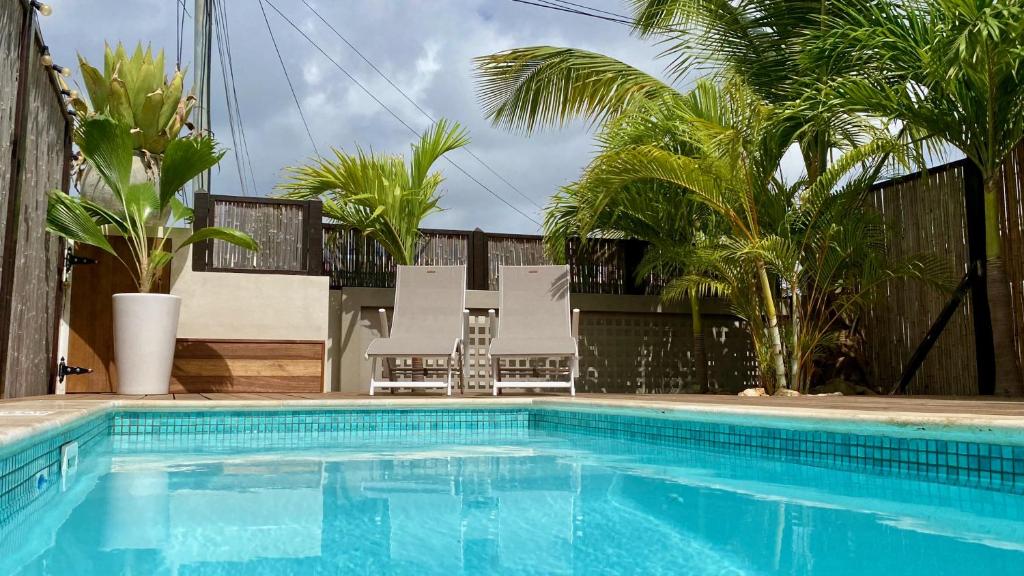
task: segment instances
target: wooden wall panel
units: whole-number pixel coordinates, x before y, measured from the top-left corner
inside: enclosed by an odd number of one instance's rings
[[[96,264],[75,266],[71,286],[71,308],[68,365],[93,369],[93,373],[68,377],[66,389],[68,393],[92,393],[115,392],[117,388],[117,375],[114,363],[112,300],[113,294],[137,292],[137,288],[127,268],[113,256],[95,247],[79,244],[74,251],[77,255],[96,259]],[[122,257],[129,261],[130,253],[126,241],[119,237],[109,237],[111,243]],[[168,293],[170,282],[170,268],[166,267],[155,291],[162,293]]]
[[[276,392],[280,393],[321,392],[323,387],[325,345],[323,341],[267,341],[179,339],[177,344],[170,393],[235,392]]]

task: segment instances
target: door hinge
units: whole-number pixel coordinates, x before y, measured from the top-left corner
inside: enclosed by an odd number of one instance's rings
[[[58,382],[63,383],[66,377],[76,375],[88,374],[93,372],[92,368],[87,368],[68,365],[64,357],[61,357],[58,366]]]

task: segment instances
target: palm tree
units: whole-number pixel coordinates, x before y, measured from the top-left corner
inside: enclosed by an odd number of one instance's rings
[[[635,185],[659,182],[683,192],[678,198],[663,198],[661,210],[681,201],[693,201],[714,212],[726,227],[719,237],[703,244],[687,258],[693,269],[682,285],[713,287],[741,303],[736,312],[749,321],[755,343],[766,340],[758,333],[763,318],[772,377],[768,387],[808,389],[814,358],[845,332],[884,282],[899,276],[928,280],[945,272],[931,259],[916,257],[903,262],[889,262],[884,250],[884,229],[877,214],[865,209],[865,192],[873,179],[878,158],[901,148],[894,139],[878,138],[839,157],[810,185],[805,178],[791,185],[782,180],[780,166],[787,149],[803,135],[800,118],[787,109],[767,104],[739,82],[720,87],[702,80],[690,94],[662,105],[663,113],[677,129],[675,136],[687,145],[667,147],[657,138],[606,150],[591,163],[577,187],[599,191],[603,197],[589,200],[591,206],[610,206],[635,193]],[[779,312],[785,297],[791,321],[788,337],[784,339]],[[645,109],[634,116],[640,126],[649,125],[654,117]],[[618,122],[630,122],[631,114],[626,112]]]
[[[838,6],[816,50],[809,53],[811,62],[828,62],[840,57],[850,59],[849,74],[829,85],[838,105],[913,127],[928,137],[953,144],[977,169],[983,182],[985,205],[986,262],[971,263],[988,268],[977,275],[976,289],[986,290],[991,313],[996,367],[994,388],[998,394],[1024,394],[1024,384],[1014,347],[1010,290],[999,231],[1002,208],[1000,169],[1024,136],[1024,10],[1021,0],[959,0],[857,1]]]
[[[669,60],[666,71],[671,83],[682,82],[692,74],[710,71],[715,76],[741,79],[761,100],[774,105],[803,104],[791,112],[804,127],[798,144],[803,157],[808,179],[813,182],[827,167],[833,149],[847,149],[863,142],[865,127],[861,119],[823,97],[823,85],[830,78],[846,69],[842,58],[826,64],[808,61],[803,54],[823,25],[822,15],[832,11],[832,0],[797,2],[781,0],[744,0],[736,3],[713,0],[632,0],[635,32],[643,38],[657,39],[665,48],[661,55]],[[479,94],[486,113],[497,126],[529,132],[544,125],[560,125],[578,117],[599,123],[614,117],[639,100],[656,101],[679,94],[673,87],[636,68],[603,54],[563,47],[535,46],[509,50],[476,59],[480,81]]]
[[[443,182],[443,175],[430,171],[433,164],[446,153],[466,145],[470,142],[464,130],[457,124],[441,120],[422,134],[419,141],[411,146],[411,160],[409,165],[402,156],[368,153],[359,148],[354,156],[335,149],[333,159],[319,158],[306,165],[286,168],[289,179],[278,187],[285,192],[285,197],[298,199],[323,198],[325,215],[344,225],[358,230],[380,243],[399,265],[414,264],[420,234],[419,229],[424,217],[440,210],[438,189]]]

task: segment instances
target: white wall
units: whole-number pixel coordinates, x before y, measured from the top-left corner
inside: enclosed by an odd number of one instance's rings
[[[178,332],[180,338],[288,340],[313,340],[326,342],[328,338],[329,278],[298,275],[205,272],[192,272],[191,250],[187,248],[176,257],[171,270],[171,293],[183,298]],[[329,364],[325,368],[325,389],[330,390],[331,368]],[[177,232],[171,236],[180,242],[181,237]]]

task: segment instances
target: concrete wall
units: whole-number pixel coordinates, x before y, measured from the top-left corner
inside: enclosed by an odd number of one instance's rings
[[[330,290],[328,277],[243,273],[192,272],[190,251],[184,250],[171,266],[171,292],[183,298],[178,336],[184,338],[326,341],[324,390],[363,393],[368,390],[369,363],[363,356],[371,340],[380,334],[379,308],[393,308],[394,289],[356,288]],[[581,309],[581,376],[577,390],[593,392],[649,392],[692,391],[692,335],[687,305],[665,305],[656,297],[573,294],[570,305]],[[704,301],[702,306],[712,382],[722,391],[740,390],[756,380],[756,365],[746,331],[722,301]],[[468,387],[482,387],[490,378],[484,356],[489,340],[487,309],[498,309],[498,291],[467,291],[467,306],[472,311],[469,340],[471,374]],[[174,233],[174,240],[181,241],[181,234]]]
[[[570,306],[581,309],[580,348],[582,374],[576,388],[581,391],[618,393],[697,391],[693,382],[692,331],[688,303],[666,305],[656,297],[583,294],[572,294]],[[350,393],[367,393],[371,366],[364,354],[370,342],[381,334],[378,308],[388,309],[389,318],[394,301],[394,289],[347,288],[331,291],[328,358],[332,390]],[[703,321],[712,383],[719,391],[732,392],[756,383],[756,363],[748,335],[738,319],[733,316],[725,303],[719,300],[707,300],[702,303]],[[487,309],[496,309],[500,318],[497,291],[470,291],[466,295],[466,305],[471,311],[469,342],[470,388],[482,387],[489,379],[490,368],[483,359],[489,340]]]
[[[191,251],[187,247],[173,261],[171,273],[171,293],[179,296],[183,299],[178,331],[178,338],[285,340],[309,340],[324,341],[328,340],[329,278],[298,275],[203,272],[192,272]],[[331,370],[329,362],[325,368],[325,390],[330,390]],[[171,237],[180,243],[183,234],[175,230]]]

